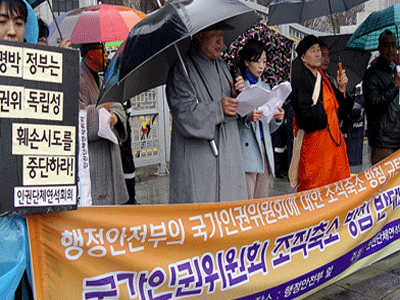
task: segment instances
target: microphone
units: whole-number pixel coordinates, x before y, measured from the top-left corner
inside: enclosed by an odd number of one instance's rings
[[[241,76],[240,71],[236,64],[232,64],[230,68],[230,70],[232,77],[234,80],[238,77]]]
[[[240,75],[241,77],[240,71],[236,64],[233,63],[230,68],[230,72],[232,76],[233,80],[233,84],[235,84],[236,80]],[[236,93],[237,95],[241,92],[237,90],[236,89]]]

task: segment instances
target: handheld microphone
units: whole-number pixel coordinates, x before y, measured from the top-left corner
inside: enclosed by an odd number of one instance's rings
[[[232,64],[230,68],[230,70],[232,77],[235,83],[236,78],[240,76],[241,76],[239,68],[235,65],[237,64]]]
[[[230,68],[230,72],[232,76],[233,80],[233,85],[235,84],[236,80],[240,75],[241,77],[240,71],[236,64],[232,64]],[[236,90],[235,90],[237,95],[241,92],[237,90]]]

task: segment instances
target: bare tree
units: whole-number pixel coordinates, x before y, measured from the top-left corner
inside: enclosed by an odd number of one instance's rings
[[[257,0],[256,2],[261,5],[266,6],[266,7],[270,5],[269,4],[273,1],[271,0]]]
[[[359,5],[353,8],[348,11],[318,18],[310,20],[305,21],[302,25],[309,28],[325,32],[334,32],[338,34],[340,26],[354,25],[356,24],[357,12],[364,10],[364,4]]]
[[[124,4],[125,6],[134,8],[139,10],[147,14],[161,7],[167,2],[171,2],[172,1],[164,0],[124,0]]]

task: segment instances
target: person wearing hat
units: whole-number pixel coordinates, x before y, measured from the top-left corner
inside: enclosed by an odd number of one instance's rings
[[[232,29],[231,25],[221,22],[196,33],[189,50],[182,58],[183,62],[178,59],[172,67],[169,74],[166,90],[168,103],[172,117],[169,203],[180,203],[219,202],[226,201],[243,200],[247,198],[247,191],[236,112],[238,101],[235,97],[235,90],[244,90],[244,82],[242,77],[238,77],[235,84],[227,67],[220,59],[224,30]]]
[[[125,182],[119,145],[118,143],[126,140],[127,136],[126,119],[126,115],[122,104],[118,102],[104,103],[97,106],[97,101],[100,93],[101,79],[99,72],[104,68],[107,57],[102,44],[100,43],[92,43],[90,44],[81,44],[80,49],[82,58],[80,66],[79,93],[79,108],[81,113],[86,113],[86,119],[87,135],[89,158],[89,166],[90,178],[86,178],[90,187],[90,193],[87,192],[82,194],[84,205],[106,205],[123,204],[129,200],[128,192]],[[112,132],[111,138],[101,134],[100,128],[110,128]]]
[[[292,92],[291,96],[294,115],[294,134],[296,138],[302,137],[298,148],[294,150],[289,178],[293,187],[297,187],[297,191],[302,191],[312,189],[344,179],[350,176],[350,172],[345,141],[339,126],[339,109],[350,110],[353,106],[353,100],[344,98],[344,94],[348,80],[344,70],[337,74],[338,89],[336,93],[329,80],[321,69],[322,60],[320,42],[316,36],[310,35],[300,41],[296,49],[298,55],[302,62],[302,67],[299,73],[294,75],[292,82]],[[298,157],[298,167],[292,162]],[[297,172],[297,178],[293,178],[293,171]]]

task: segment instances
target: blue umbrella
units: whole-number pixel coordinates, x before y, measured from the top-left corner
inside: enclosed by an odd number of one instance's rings
[[[399,44],[398,26],[400,23],[400,4],[395,4],[383,10],[376,11],[371,13],[363,23],[361,23],[351,37],[347,45],[348,48],[353,48],[372,51],[373,50],[377,50],[379,42],[379,35],[385,30],[391,30],[397,37],[397,43]]]

